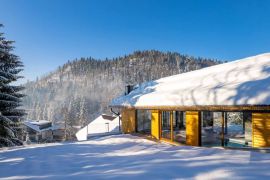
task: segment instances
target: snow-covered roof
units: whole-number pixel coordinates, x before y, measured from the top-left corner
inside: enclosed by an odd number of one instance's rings
[[[112,115],[103,114],[101,115],[104,120],[108,120],[111,121],[115,120],[116,116]]]
[[[157,80],[144,83],[127,95],[116,98],[112,101],[111,106],[143,107],[152,106],[150,107],[159,106],[208,106],[215,105],[213,106],[226,105],[230,106],[243,105],[270,105],[270,53],[263,54],[242,59],[189,72],[168,77],[162,78]]]
[[[24,121],[23,124],[28,127],[36,131],[37,132],[41,132],[51,130],[56,130],[60,127],[50,124],[50,126],[46,128],[41,128],[42,125],[45,125],[51,123],[50,121],[42,120],[35,121],[31,120],[27,120],[29,121]]]
[[[38,120],[36,121],[29,121],[31,124],[36,125],[44,125],[52,122],[45,120]]]

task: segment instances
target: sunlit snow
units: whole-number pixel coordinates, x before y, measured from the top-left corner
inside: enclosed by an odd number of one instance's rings
[[[210,105],[270,105],[270,53],[269,53],[259,55],[210,67],[194,71],[172,76],[159,79],[155,81],[147,82],[143,84],[126,96],[124,96],[114,99],[111,105],[114,106],[131,106],[135,107],[146,106],[187,106]]]
[[[262,153],[251,151],[229,150],[214,148],[209,148],[185,146],[174,146],[162,143],[158,143],[130,135],[111,135],[113,136],[102,137],[87,141],[82,142],[50,144],[46,145],[37,145],[0,151],[0,179],[102,179],[168,179],[181,178],[204,179],[224,179],[231,178],[238,179],[242,178],[255,179],[267,179],[270,175],[270,155],[266,153]]]

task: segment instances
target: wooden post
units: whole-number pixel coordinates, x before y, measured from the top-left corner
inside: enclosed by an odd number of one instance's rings
[[[162,137],[162,111],[159,111],[159,136],[161,140]]]
[[[221,138],[221,146],[224,147],[224,129],[225,119],[224,118],[225,112],[222,112],[222,125]]]
[[[203,119],[203,111],[200,111],[199,113],[198,122],[199,120],[198,125],[198,146],[202,146],[201,134],[201,130]]]
[[[138,115],[137,117],[138,113],[138,110],[135,110],[135,131],[137,134],[138,130]]]
[[[171,141],[173,141],[173,111],[170,111],[170,123],[171,127],[170,125],[171,129]]]
[[[121,131],[121,115],[117,116],[119,117],[119,134]],[[88,132],[88,129],[87,130]]]
[[[227,112],[223,112],[225,113],[225,121],[224,119],[225,123],[225,130],[224,132],[226,135],[228,130],[227,125],[228,113]]]
[[[242,133],[245,134],[245,127],[246,129],[245,124],[246,119],[245,112],[243,112],[242,115],[243,125],[243,129]]]
[[[199,116],[200,116],[198,111],[186,111],[186,144],[189,145],[195,146],[199,146],[199,130],[201,125],[199,120]]]
[[[152,137],[157,138],[155,139],[160,139],[160,112],[157,110],[151,110],[151,133]]]

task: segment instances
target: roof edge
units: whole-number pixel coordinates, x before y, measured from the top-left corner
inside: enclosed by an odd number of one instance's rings
[[[124,109],[122,108],[129,109],[136,109],[141,110],[139,109],[158,110],[170,110],[189,111],[270,111],[270,105],[208,105],[202,106],[204,105],[188,106],[176,106],[178,105],[172,106],[141,106],[121,105],[110,105],[109,107],[115,108],[119,108]]]

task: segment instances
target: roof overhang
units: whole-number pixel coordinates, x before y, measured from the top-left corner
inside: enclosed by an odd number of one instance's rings
[[[269,111],[270,113],[270,105],[236,105],[238,106],[224,105],[220,106],[214,105],[209,105],[205,106],[201,105],[193,106],[121,106],[117,105],[119,106],[112,106],[110,107],[125,109],[131,109],[144,110],[142,109],[149,110],[162,110],[167,111],[165,110],[178,111]]]

